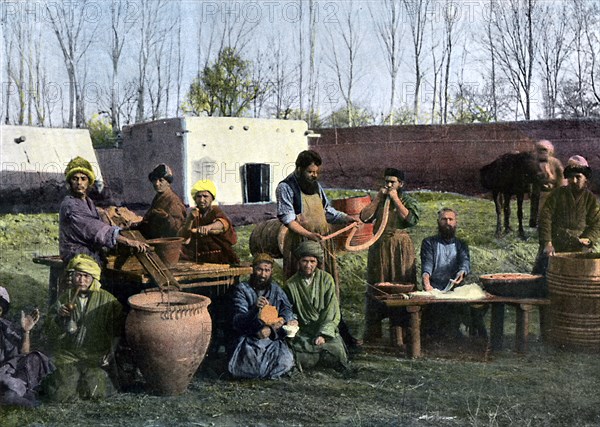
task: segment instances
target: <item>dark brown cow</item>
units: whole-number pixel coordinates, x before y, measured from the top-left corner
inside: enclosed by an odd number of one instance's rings
[[[512,231],[509,220],[510,216],[510,201],[512,196],[515,195],[517,200],[517,213],[519,225],[518,233],[521,238],[525,240],[525,235],[523,227],[523,211],[522,207],[525,194],[531,192],[531,185],[535,180],[537,175],[537,171],[534,154],[530,152],[521,152],[517,153],[508,153],[501,156],[489,164],[480,169],[480,178],[482,186],[486,189],[491,190],[495,206],[497,219],[496,232],[496,236],[500,237],[502,233],[501,214],[502,209],[504,213],[504,233]]]

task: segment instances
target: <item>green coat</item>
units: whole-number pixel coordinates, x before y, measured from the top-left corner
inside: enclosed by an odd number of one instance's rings
[[[77,303],[72,318],[77,324],[77,332],[73,334],[66,333],[67,319],[58,316],[58,310],[61,305],[70,302],[72,290],[68,290],[62,294],[51,310],[49,317],[49,334],[54,355],[58,359],[64,357],[82,362],[87,362],[91,365],[100,365],[101,359],[110,352],[115,339],[121,335],[124,324],[124,316],[122,306],[114,296],[105,290],[89,292],[89,300],[84,310]]]
[[[348,361],[345,346],[338,332],[338,325],[341,317],[338,299],[336,295],[335,284],[331,274],[317,268],[312,284],[308,286],[304,283],[299,272],[294,275],[286,282],[285,290],[293,306],[293,311],[297,315],[300,328],[298,333],[291,343],[295,353],[297,362],[302,367],[311,367],[317,364],[327,365],[336,368],[344,368]],[[324,336],[326,343],[320,346],[315,346],[314,341],[318,336]]]
[[[540,213],[539,226],[539,242],[542,247],[548,242],[552,242],[556,252],[574,252],[581,251],[584,247],[579,243],[578,238],[588,238],[594,243],[598,243],[600,236],[600,204],[594,194],[587,190],[576,196],[572,192],[568,186],[558,188],[552,191],[544,204]]]

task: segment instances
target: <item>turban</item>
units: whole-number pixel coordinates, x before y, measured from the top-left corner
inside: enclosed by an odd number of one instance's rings
[[[313,241],[304,241],[299,244],[295,250],[295,256],[299,259],[307,256],[311,256],[317,258],[319,262],[323,263],[324,254],[323,249],[320,243]]]
[[[153,181],[162,178],[164,178],[167,182],[172,183],[173,181],[173,174],[171,169],[168,165],[164,164],[158,164],[150,173],[148,176],[148,180]]]
[[[90,187],[96,179],[95,174],[91,165],[87,160],[79,156],[72,159],[68,164],[65,171],[65,177],[68,182],[75,173],[83,173],[88,177]]]
[[[257,254],[256,254],[252,262],[253,267],[254,266],[261,263],[267,263],[274,264],[274,259],[269,254],[265,253],[259,253]]]
[[[79,254],[72,259],[69,263],[66,270],[70,272],[74,271],[78,271],[86,273],[91,275],[94,279],[90,287],[90,291],[96,291],[100,289],[100,281],[101,269],[97,262],[90,256],[85,254]]]
[[[7,303],[10,303],[10,298],[7,290],[6,289],[6,288],[0,286],[0,298],[4,299]]]
[[[591,169],[587,161],[584,157],[577,155],[570,157],[564,170],[564,174],[565,178],[569,178],[578,173],[583,174],[589,180],[591,176]]]
[[[389,176],[393,176],[397,177],[399,181],[404,181],[405,177],[405,176],[404,172],[398,169],[394,168],[386,168],[384,172],[384,177]]]
[[[191,194],[192,198],[196,198],[195,197],[198,192],[204,191],[208,191],[213,197],[213,199],[216,199],[216,187],[214,183],[210,180],[198,180],[193,186],[191,190]]]
[[[547,150],[549,154],[553,154],[554,152],[554,147],[552,143],[550,141],[546,140],[541,140],[537,142],[536,141],[535,147],[538,148],[543,148]]]

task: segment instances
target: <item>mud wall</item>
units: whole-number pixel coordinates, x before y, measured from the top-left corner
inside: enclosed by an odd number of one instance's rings
[[[556,156],[564,163],[574,154],[580,154],[587,158],[593,170],[598,172],[594,175],[592,189],[598,193],[600,186],[600,120],[552,120],[547,121],[512,122],[492,124],[389,126],[317,130],[321,138],[311,140],[311,148],[319,152],[323,158],[324,164],[322,180],[327,187],[373,189],[380,185],[382,172],[385,167],[395,167],[406,171],[408,189],[426,189],[459,192],[465,194],[480,194],[485,191],[479,183],[479,169],[500,155],[514,150],[523,151],[532,149],[532,141],[547,139],[553,142]]]

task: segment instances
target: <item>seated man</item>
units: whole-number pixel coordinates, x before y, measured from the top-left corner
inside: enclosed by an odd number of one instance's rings
[[[106,397],[115,392],[115,388],[105,368],[109,366],[124,325],[124,317],[121,304],[108,292],[100,288],[100,277],[101,269],[94,259],[87,255],[81,254],[73,258],[66,269],[70,275],[70,288],[64,292],[49,311],[47,330],[57,370],[45,381],[45,393],[50,400],[61,402],[70,402],[78,397],[86,399]]]
[[[452,208],[442,208],[438,213],[438,234],[424,239],[421,246],[421,261],[423,286],[425,291],[430,291],[434,289],[443,290],[449,290],[463,282],[465,277],[470,272],[470,259],[468,245],[463,241],[456,238],[457,214]],[[423,328],[430,335],[444,335],[451,338],[461,337],[460,329],[461,315],[468,316],[468,310],[461,305],[451,304],[434,304],[424,311]],[[485,336],[485,328],[481,320],[470,330],[473,334],[478,333]]]
[[[200,180],[195,183],[191,191],[192,196],[197,206],[187,216],[184,225],[180,231],[179,235],[187,240],[183,249],[182,258],[191,261],[202,263],[233,264],[239,264],[239,259],[232,246],[237,243],[237,237],[231,221],[221,209],[213,204],[216,198],[216,188],[213,182],[209,180]]]
[[[292,369],[294,365],[293,355],[286,341],[286,332],[282,326],[286,324],[292,326],[297,326],[298,322],[294,317],[290,303],[285,293],[278,284],[271,281],[274,259],[268,254],[257,254],[253,261],[253,271],[248,282],[242,282],[235,287],[233,294],[233,328],[238,335],[237,345],[229,362],[229,371],[234,377],[249,378],[276,378],[280,377]],[[265,317],[260,315],[263,308],[270,305],[276,309],[279,317],[269,324],[265,321]]]
[[[149,173],[148,178],[152,184],[156,193],[149,210],[145,214],[141,222],[135,226],[142,234],[147,239],[151,239],[167,237],[177,237],[186,217],[186,209],[180,197],[175,193],[171,187],[173,180],[173,174],[170,168],[165,164],[159,164]]]
[[[312,241],[303,241],[296,247],[295,254],[298,260],[298,270],[286,283],[285,290],[292,303],[294,311],[298,318],[300,328],[297,335],[292,341],[292,347],[295,353],[297,366],[300,370],[320,365],[344,371],[348,369],[348,356],[343,342],[339,334],[338,327],[340,319],[340,311],[335,284],[331,275],[319,268],[323,261],[323,249],[319,243]]]
[[[10,306],[10,297],[5,287],[0,287],[0,406],[11,405],[29,407],[37,405],[36,394],[37,386],[42,382],[43,378],[54,370],[54,366],[44,354],[36,351],[30,353],[30,332],[39,320],[40,314],[37,309],[27,315],[21,312],[21,331],[11,322],[5,318]]]
[[[59,254],[65,265],[77,254],[86,254],[92,256],[100,266],[105,264],[105,258],[102,252],[103,247],[113,248],[119,243],[143,252],[148,249],[148,245],[125,237],[120,234],[120,228],[106,224],[100,218],[95,204],[87,195],[96,178],[90,163],[81,157],[76,157],[69,162],[65,171],[66,180],[69,187],[69,193],[62,201],[59,212]]]

